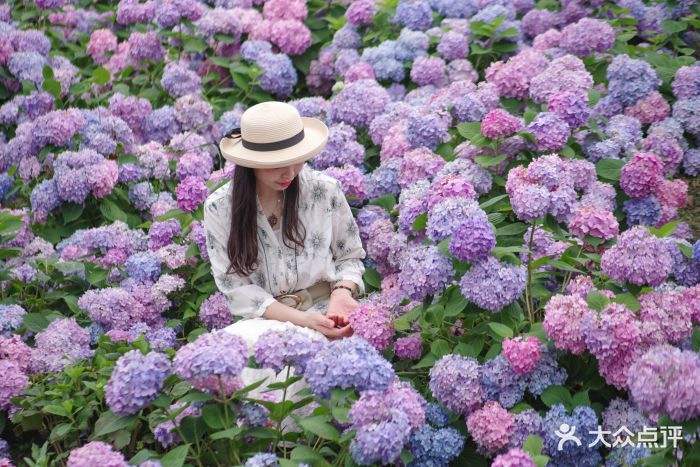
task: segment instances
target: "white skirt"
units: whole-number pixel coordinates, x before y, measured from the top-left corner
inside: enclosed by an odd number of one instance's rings
[[[259,318],[240,320],[225,328],[225,331],[243,338],[247,344],[249,357],[253,355],[254,346],[260,336],[269,330],[276,330],[295,329],[312,337],[327,339],[322,333],[306,327],[297,326],[289,322]],[[247,397],[254,399],[267,399],[271,395],[274,401],[281,402],[283,395],[283,389],[268,390],[267,385],[286,381],[288,368],[290,377],[294,375],[294,368],[284,367],[278,374],[272,369],[257,369],[245,367],[241,374],[241,379],[244,386],[248,386],[261,380],[265,379],[265,383],[249,392]],[[305,397],[296,394],[309,386],[301,379],[288,387],[284,395],[286,400],[297,402]],[[327,311],[329,296],[322,296],[313,298],[313,305],[306,312],[323,314]],[[287,417],[283,423],[283,428],[290,430],[301,431],[291,418]],[[309,415],[315,404],[308,404],[293,413],[300,415]]]

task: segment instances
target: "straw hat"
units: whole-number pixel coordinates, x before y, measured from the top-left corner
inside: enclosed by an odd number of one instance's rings
[[[219,147],[224,158],[238,165],[253,168],[276,168],[290,165],[308,160],[322,150],[328,138],[328,127],[321,121],[314,118],[301,117],[297,109],[290,104],[271,101],[254,105],[243,113],[241,119],[241,128],[232,130],[221,141]]]

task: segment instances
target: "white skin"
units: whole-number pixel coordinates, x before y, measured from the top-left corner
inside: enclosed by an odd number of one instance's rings
[[[349,316],[354,308],[359,306],[347,289],[337,289],[332,292],[326,316],[316,313],[307,313],[300,311],[276,301],[267,308],[263,316],[268,319],[276,319],[280,321],[289,321],[297,325],[308,327],[320,332],[330,338],[340,338],[352,335],[352,330],[349,324]],[[287,188],[283,183],[292,181],[300,172],[304,166],[304,162],[277,168],[254,169],[256,180],[256,192],[264,211],[268,213],[272,213],[277,202],[282,199],[283,191]],[[353,289],[357,287],[353,281],[338,281],[337,284],[344,285]]]

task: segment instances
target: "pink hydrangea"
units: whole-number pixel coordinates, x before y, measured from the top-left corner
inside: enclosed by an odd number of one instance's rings
[[[107,29],[99,29],[92,32],[87,47],[87,53],[92,57],[94,62],[99,65],[103,65],[110,59],[107,55],[108,52],[115,52],[117,49],[117,38],[111,30]]]
[[[578,295],[556,295],[546,304],[543,325],[544,330],[554,342],[557,349],[570,351],[575,354],[581,354],[585,349],[585,345],[580,328],[581,321],[586,314],[591,312],[585,299]]]
[[[122,453],[113,450],[112,446],[102,441],[93,441],[81,447],[73,449],[68,457],[67,464],[68,467],[90,467],[99,465],[109,467],[129,467]]]
[[[388,159],[401,157],[413,148],[406,138],[407,120],[402,120],[389,128],[381,143],[380,158],[381,161]]]
[[[505,409],[497,402],[493,401],[488,401],[483,407],[471,413],[467,418],[467,426],[469,433],[479,448],[489,454],[493,454],[507,447],[510,437],[515,425],[515,417]]]
[[[386,349],[392,341],[394,330],[393,321],[388,310],[383,307],[365,299],[357,308],[355,308],[352,312],[349,318],[350,324],[355,333],[353,334],[363,338],[376,348],[381,351]]]
[[[186,212],[191,212],[198,208],[202,204],[209,194],[209,191],[204,181],[197,177],[192,176],[188,176],[176,187],[177,204],[179,208]]]
[[[571,55],[566,55],[553,60],[543,71],[538,73],[531,81],[529,92],[530,97],[537,103],[546,103],[554,95],[564,90],[586,92],[593,87],[593,79],[583,63],[580,59]]]
[[[663,96],[657,91],[653,91],[646,96],[640,99],[633,105],[625,109],[624,113],[628,116],[633,117],[640,121],[644,125],[646,125],[661,121],[670,116],[671,112],[670,106]]]
[[[569,224],[569,230],[583,240],[587,234],[588,235],[602,239],[606,241],[613,238],[617,237],[619,233],[619,224],[612,212],[594,207],[585,207],[574,212],[573,218]]]
[[[446,198],[455,197],[461,197],[476,200],[477,196],[475,189],[469,179],[463,176],[456,174],[450,174],[436,178],[430,186],[427,196],[427,208],[431,209]]]
[[[344,80],[349,83],[363,79],[375,79],[375,75],[371,64],[361,61],[352,65],[345,71],[344,76]]]
[[[672,290],[668,291],[643,293],[639,298],[641,306],[639,317],[643,324],[643,338],[648,345],[668,343],[673,344],[680,344],[690,337],[692,330],[693,311],[682,291]]]
[[[349,23],[356,26],[367,24],[371,24],[374,16],[378,8],[374,0],[356,0],[350,5],[346,11],[345,16]]]
[[[400,167],[398,181],[401,187],[404,188],[419,180],[435,176],[438,172],[446,163],[444,159],[434,153],[429,149],[421,147],[410,151],[404,155]]]
[[[641,152],[636,154],[621,168],[620,185],[625,194],[631,197],[646,197],[653,193],[660,182],[662,178],[664,167],[662,160],[656,155],[652,153]]]
[[[416,360],[421,358],[422,354],[422,341],[421,336],[418,332],[409,336],[397,339],[394,345],[394,353],[399,359],[406,360]]]
[[[527,49],[505,62],[496,62],[490,65],[485,72],[488,82],[495,84],[501,96],[522,99],[527,98],[530,88],[530,82],[536,76],[546,67],[548,62],[545,56],[539,51],[532,49]]]
[[[620,235],[616,244],[608,250],[603,253],[601,260],[601,270],[614,280],[629,282],[636,285],[645,285],[656,286],[662,283],[672,271],[673,262],[669,252],[662,240],[654,236],[646,229],[640,226],[634,226]]]
[[[538,364],[541,354],[541,348],[539,340],[533,336],[529,336],[523,337],[519,336],[511,339],[507,338],[502,342],[503,352],[506,359],[515,372],[521,375],[526,374],[533,370]]]
[[[263,15],[266,20],[293,20],[302,21],[307,18],[308,12],[305,0],[267,0],[264,5],[263,10]]]
[[[504,454],[496,456],[490,467],[536,467],[537,465],[532,459],[528,453],[519,448],[513,448]]]
[[[590,292],[597,289],[596,288],[590,276],[586,275],[576,275],[569,283],[566,290],[568,294],[573,295],[577,295],[585,300]]]
[[[312,42],[311,32],[305,24],[300,21],[291,19],[285,20],[274,21],[270,30],[270,41],[279,47],[281,51],[289,55],[299,55],[305,52],[310,46]]]
[[[682,179],[676,179],[670,180],[666,179],[662,179],[655,189],[655,194],[661,205],[679,209],[685,207],[688,203],[688,185],[686,181]]]
[[[22,341],[19,335],[15,334],[11,334],[7,336],[0,335],[0,360],[7,360],[17,363],[21,371],[26,373],[29,372],[32,362],[32,349]]]
[[[416,58],[412,66],[410,74],[411,80],[420,86],[432,85],[439,86],[445,84],[447,80],[447,77],[445,71],[445,61],[441,58],[427,55]]]
[[[481,126],[481,131],[482,135],[488,138],[493,139],[501,138],[509,136],[521,129],[523,124],[522,120],[514,116],[502,109],[494,109],[487,114],[482,121]]]

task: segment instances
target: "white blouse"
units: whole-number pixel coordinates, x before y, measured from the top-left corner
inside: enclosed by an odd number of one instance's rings
[[[315,170],[305,164],[298,175],[300,184],[299,213],[300,223],[307,229],[304,250],[297,247],[296,261],[294,249],[283,244],[267,220],[259,200],[256,195],[257,212],[259,261],[258,268],[247,277],[233,273],[225,274],[230,263],[227,253],[227,244],[230,230],[231,202],[231,181],[225,184],[210,195],[204,203],[204,225],[206,233],[206,243],[214,279],[218,288],[226,297],[233,314],[246,318],[260,317],[269,305],[275,301],[274,296],[309,287],[322,280],[330,281],[349,280],[359,285],[363,294],[366,289],[362,278],[365,268],[361,260],[367,256],[361,242],[358,228],[339,181]]]

